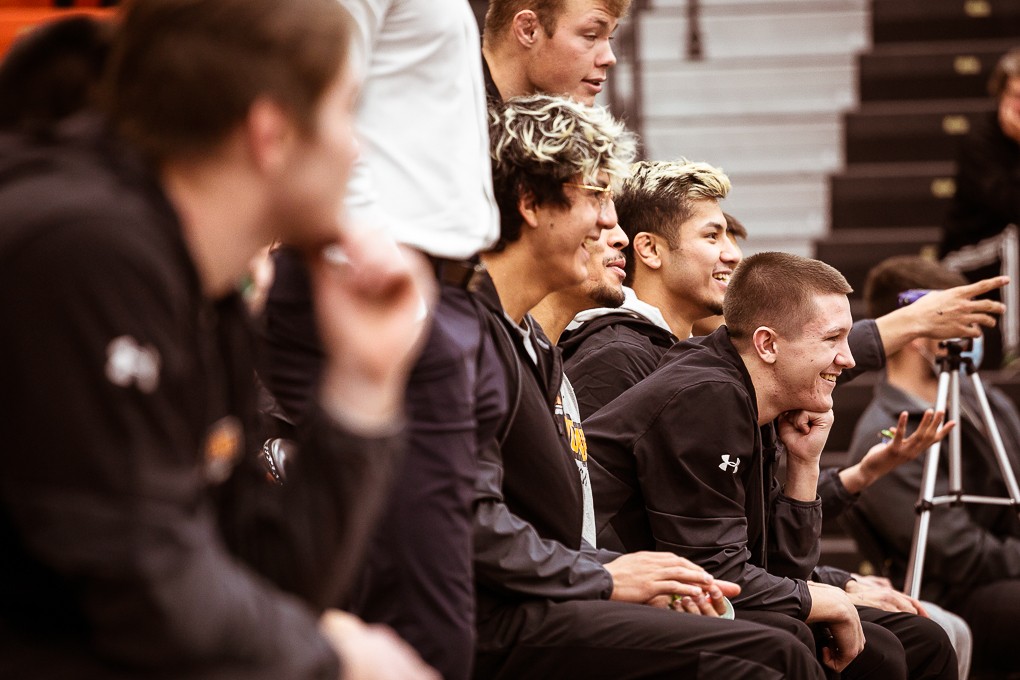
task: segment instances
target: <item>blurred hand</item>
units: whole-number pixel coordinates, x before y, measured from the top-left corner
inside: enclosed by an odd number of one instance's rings
[[[387,627],[375,625],[368,626],[355,616],[336,610],[327,610],[320,619],[320,630],[337,652],[342,661],[342,680],[441,680],[440,674],[427,665],[410,646]]]
[[[896,427],[892,429],[894,436],[890,442],[873,446],[858,463],[839,472],[840,479],[847,491],[853,494],[859,493],[890,471],[900,465],[914,459],[936,442],[940,441],[956,426],[952,421],[943,425],[944,412],[935,413],[932,409],[927,409],[924,414],[916,430],[910,436],[904,437],[907,430],[908,413],[904,411],[899,416]]]
[[[1000,127],[1005,135],[1015,141],[1020,142],[1020,111],[1014,104],[1014,100],[1008,97],[1003,97],[999,104],[998,117]]]
[[[407,379],[428,325],[427,309],[435,299],[436,288],[434,276],[423,257],[378,233],[347,230],[339,243],[311,257],[310,266],[319,331],[326,357],[321,393],[324,409],[347,423],[367,429],[385,427],[400,416]]]

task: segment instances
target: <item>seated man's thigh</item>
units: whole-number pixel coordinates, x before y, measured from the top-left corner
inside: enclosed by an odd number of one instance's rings
[[[504,649],[487,651],[478,655],[475,678],[569,677],[626,679],[677,678],[714,678],[766,680],[782,678],[823,678],[823,673],[811,650],[790,633],[749,622],[702,617],[640,605],[606,601],[576,601],[560,603],[538,603],[520,618],[521,610],[505,613],[519,622],[516,639]],[[479,630],[481,648],[486,648],[484,630]],[[491,621],[487,623],[499,627],[499,622]]]

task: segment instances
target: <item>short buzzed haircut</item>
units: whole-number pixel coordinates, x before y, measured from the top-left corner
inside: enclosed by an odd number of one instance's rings
[[[724,300],[724,314],[730,337],[736,340],[749,339],[758,327],[767,326],[791,338],[798,338],[815,312],[815,297],[821,295],[848,295],[854,291],[838,270],[820,261],[780,252],[763,252],[744,259],[736,268],[729,283]]]
[[[530,9],[535,12],[544,32],[551,37],[555,32],[557,23],[566,6],[567,0],[490,0],[484,21],[483,36],[484,41],[489,44],[499,43],[507,32],[515,15],[521,11]],[[625,16],[629,9],[632,0],[597,0],[596,4],[604,6],[608,12],[617,18]]]
[[[287,111],[303,134],[315,131],[315,115],[322,97],[346,63],[352,28],[350,15],[334,0],[136,0],[122,4],[119,26],[115,32],[103,89],[103,101],[115,128],[145,154],[158,161],[176,157],[199,156],[218,146],[246,118],[252,104],[261,96],[271,100]]]
[[[665,240],[670,249],[676,250],[680,245],[679,227],[693,216],[696,201],[709,199],[720,200],[726,197],[731,189],[730,179],[721,170],[707,163],[691,161],[684,157],[673,161],[639,161],[632,166],[631,175],[625,182],[615,202],[619,222],[633,245],[635,235],[642,232],[658,235]],[[634,260],[627,252],[627,277],[633,276]]]
[[[494,251],[519,238],[522,220],[518,208],[518,198],[531,194],[539,204],[569,206],[570,202],[563,187],[566,182],[597,183],[601,171],[609,175],[611,187],[618,187],[629,173],[629,167],[636,153],[635,137],[604,108],[587,106],[563,97],[540,94],[510,99],[490,107],[490,138],[494,191],[501,218],[501,238]]]
[[[893,311],[899,307],[899,297],[901,293],[913,289],[941,290],[967,284],[967,279],[961,274],[950,270],[938,263],[918,256],[904,255],[887,258],[869,271],[864,288],[864,297],[868,315],[873,318],[877,318]]]

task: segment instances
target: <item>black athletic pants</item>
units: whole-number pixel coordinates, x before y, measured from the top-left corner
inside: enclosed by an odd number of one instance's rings
[[[930,619],[910,614],[885,611],[869,607],[858,607],[866,642],[864,650],[837,676],[829,674],[842,680],[954,680],[959,676],[955,652],[944,630]],[[809,626],[803,622],[787,615],[760,611],[739,611],[738,618],[757,622],[784,630],[794,635],[804,644],[813,648],[817,647],[816,626]]]
[[[444,283],[429,338],[409,380],[406,405],[410,439],[406,458],[372,545],[362,579],[358,584],[351,610],[367,621],[389,624],[448,680],[465,680],[471,676],[475,631],[472,519],[478,441],[495,429],[507,406],[502,368],[486,329],[483,313],[467,291]]]
[[[812,649],[787,632],[749,622],[702,617],[642,605],[600,600],[563,602],[537,601],[507,605],[480,617],[475,679],[480,680],[510,680],[556,678],[594,680],[737,680],[822,679],[824,675]]]

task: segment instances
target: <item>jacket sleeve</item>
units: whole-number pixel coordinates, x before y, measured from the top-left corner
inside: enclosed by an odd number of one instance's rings
[[[645,353],[640,346],[619,341],[611,341],[587,351],[583,345],[578,351],[563,367],[572,385],[579,404],[582,420],[590,418],[594,413],[651,373],[658,363],[658,359]]]
[[[588,545],[588,550],[576,551],[558,542],[542,538],[531,525],[511,512],[504,502],[502,491],[502,465],[498,445],[493,441],[480,451],[479,472],[476,484],[475,539],[475,575],[478,585],[494,592],[517,597],[535,597],[559,600],[608,599],[613,591],[612,577],[599,560],[609,558],[610,552],[598,553]]]
[[[842,372],[838,380],[840,384],[847,382],[868,371],[877,371],[883,369],[886,363],[886,354],[877,325],[873,319],[864,319],[854,323],[848,338],[848,342],[855,364],[853,368]]]
[[[194,388],[205,367],[196,366],[196,327],[178,269],[152,253],[156,248],[131,241],[132,224],[118,224],[118,237],[105,225],[95,230],[84,220],[55,230],[20,249],[18,257],[6,259],[2,276],[8,328],[21,329],[0,339],[5,356],[18,357],[5,371],[3,383],[41,386],[21,392],[7,413],[20,425],[9,434],[9,445],[22,455],[10,456],[0,481],[5,512],[29,559],[40,565],[39,574],[59,589],[73,584],[73,599],[58,604],[74,611],[88,629],[93,649],[107,662],[143,675],[157,671],[186,676],[190,670],[224,662],[265,670],[276,677],[313,678],[336,676],[339,661],[317,629],[316,616],[301,602],[269,585],[227,552],[203,471],[205,393]]]
[[[834,466],[820,470],[817,491],[822,503],[822,511],[823,517],[830,519],[839,517],[847,507],[856,502],[857,496],[847,491],[839,477],[839,469]]]
[[[851,573],[839,568],[828,566],[818,565],[812,573],[810,580],[844,589],[847,583],[854,579]]]
[[[772,610],[805,619],[810,609],[811,600],[804,580],[776,576],[750,562],[746,489],[761,472],[760,459],[756,448],[757,421],[746,397],[736,385],[721,381],[700,383],[676,392],[659,410],[646,433],[635,441],[634,451],[639,479],[657,549],[673,552],[692,560],[718,578],[738,583],[743,589],[733,602],[739,608]],[[719,414],[726,414],[725,426],[719,425]],[[762,495],[759,504],[768,500]]]
[[[821,500],[806,502],[790,498],[782,494],[778,482],[772,477],[771,482],[771,503],[770,524],[768,536],[768,571],[773,574],[803,580],[807,580],[817,564],[820,554],[820,536],[822,519]]]

